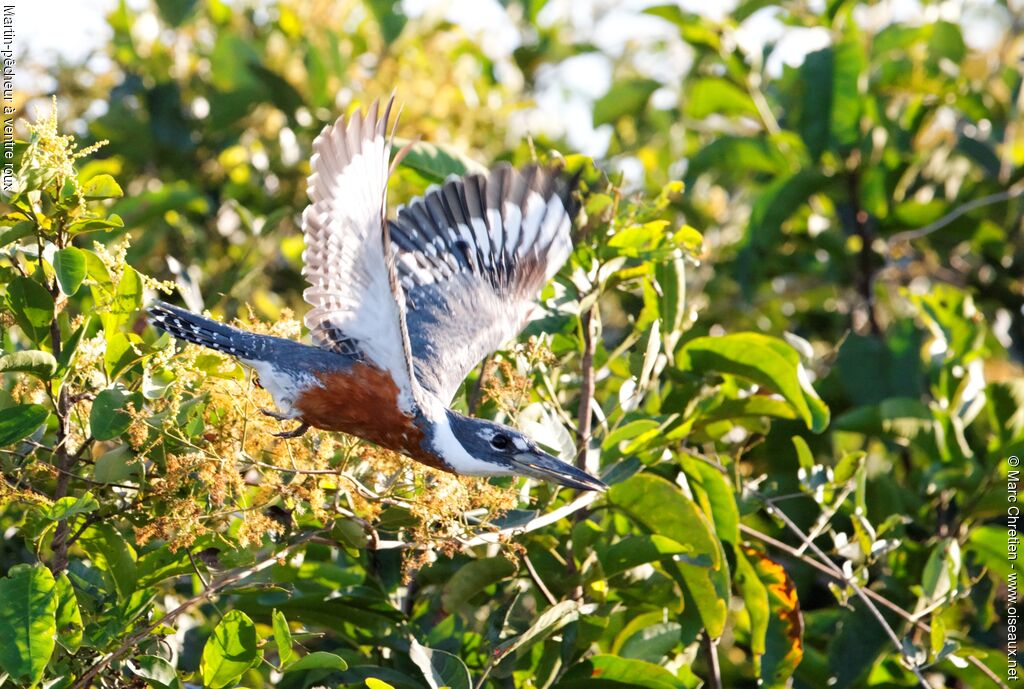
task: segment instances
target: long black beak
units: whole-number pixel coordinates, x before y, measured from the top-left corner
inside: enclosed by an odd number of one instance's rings
[[[580,490],[594,490],[602,492],[607,490],[606,484],[572,465],[562,461],[537,449],[517,453],[513,458],[513,468],[517,473],[556,483]]]

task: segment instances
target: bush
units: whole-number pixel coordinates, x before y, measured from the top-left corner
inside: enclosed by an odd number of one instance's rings
[[[1013,574],[1006,557],[1006,459],[1024,449],[1023,389],[1012,336],[1019,333],[1020,174],[1011,143],[1016,72],[987,66],[948,21],[862,29],[849,2],[820,15],[793,7],[787,19],[829,32],[832,45],[774,76],[730,39],[753,2],[718,23],[660,6],[647,12],[674,26],[695,56],[676,105],[659,110],[648,103],[658,87],[624,57],[593,118],[613,131],[609,154],[599,161],[558,153],[559,141],[505,142],[515,109],[525,106],[544,67],[590,49],[527,10],[520,22],[524,45],[501,66],[449,24],[407,19],[390,3],[338,6],[322,18],[304,4],[281,2],[267,16],[211,1],[179,13],[171,2],[146,10],[164,31],[148,44],[131,30],[137,16],[124,5],[111,15],[113,73],[99,77],[69,107],[104,97],[108,112],[89,119],[84,149],[59,131],[56,113],[34,124],[16,150],[17,184],[0,217],[3,347],[0,410],[0,567],[0,668],[11,684],[56,687],[412,687],[777,687],[994,686],[1010,676],[994,610]],[[141,307],[159,292],[252,330],[301,338],[298,213],[309,143],[323,122],[355,103],[333,95],[345,84],[372,95],[398,80],[411,86],[403,128],[428,135],[396,171],[393,192],[407,196],[483,160],[561,159],[582,173],[583,208],[575,253],[543,295],[546,311],[515,343],[474,371],[456,402],[461,409],[515,423],[564,457],[600,471],[611,490],[601,497],[519,480],[454,478],[341,435],[313,432],[296,441],[274,438],[281,426],[258,412],[272,403],[244,368],[216,353],[174,343],[148,326]],[[644,169],[640,188],[612,170],[633,161]],[[941,128],[949,111],[961,118],[958,133]]]

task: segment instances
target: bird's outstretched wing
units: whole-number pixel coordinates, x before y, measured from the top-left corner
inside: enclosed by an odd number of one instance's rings
[[[303,296],[312,308],[304,319],[315,341],[325,349],[363,356],[390,373],[400,392],[403,411],[410,412],[416,403],[418,386],[413,374],[408,334],[405,329],[404,302],[397,280],[385,212],[391,143],[387,127],[393,98],[379,118],[376,101],[363,116],[358,110],[346,122],[344,117],[325,127],[313,143],[312,172],[308,180],[308,192],[311,202],[302,215],[305,246],[303,273],[310,284]]]
[[[448,403],[469,371],[485,356],[515,336],[527,322],[539,290],[561,267],[572,251],[570,228],[577,209],[571,193],[574,183],[559,170],[530,165],[519,170],[505,165],[483,173],[455,179],[400,208],[390,234],[398,253],[398,276],[406,296],[406,320],[418,383]]]

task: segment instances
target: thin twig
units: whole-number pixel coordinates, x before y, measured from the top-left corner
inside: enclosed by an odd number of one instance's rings
[[[887,240],[890,245],[919,239],[940,230],[965,214],[982,207],[1008,201],[1024,194],[1024,180],[1001,192],[992,194],[967,202],[935,221],[921,228],[900,232],[893,235]]]
[[[741,532],[797,559],[801,562],[838,581],[846,583],[847,579],[841,569],[828,560],[824,562],[803,553],[799,550],[752,527],[741,523],[739,527]],[[864,593],[873,600],[899,616],[925,633],[930,633],[931,629],[930,625],[922,621],[919,616],[909,612],[870,588],[863,588]],[[1002,689],[1010,689],[997,675],[974,655],[968,655],[967,659]]]
[[[708,689],[722,689],[721,673],[717,651],[717,645],[705,628],[702,637],[701,644],[704,650],[708,660],[709,670],[707,685]]]
[[[908,666],[917,678],[921,686],[925,689],[932,689],[922,674],[915,660],[907,654],[900,639],[862,587],[852,577],[843,573],[843,580],[846,585],[850,586],[861,599],[889,637]],[[786,526],[791,531],[821,559],[827,561],[829,557],[818,546],[808,539],[805,533],[767,496],[760,495],[769,514],[778,517]]]
[[[540,577],[528,555],[524,553],[522,559],[530,576],[534,583],[552,607],[559,602],[546,586]]]

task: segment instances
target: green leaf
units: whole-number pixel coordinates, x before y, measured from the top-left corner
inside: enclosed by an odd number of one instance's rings
[[[766,641],[770,616],[768,590],[765,584],[761,580],[756,569],[746,553],[746,548],[736,548],[736,573],[735,577],[736,587],[742,599],[750,621],[750,648],[755,657],[755,668],[759,673],[761,657],[766,653]]]
[[[507,558],[499,556],[471,561],[460,568],[445,585],[442,594],[442,606],[445,611],[451,613],[457,612],[474,596],[493,584],[513,575],[516,570],[515,565]]]
[[[272,628],[279,659],[279,664],[283,665],[287,663],[294,654],[292,637],[285,614],[278,610],[274,610],[272,614]]]
[[[295,662],[288,665],[283,669],[285,673],[304,670],[323,669],[342,671],[346,670],[348,666],[344,659],[339,656],[332,653],[319,651],[308,654]]]
[[[767,592],[769,615],[764,646],[764,654],[760,659],[760,678],[763,685],[769,687],[786,686],[803,657],[803,622],[794,583],[783,567],[756,549],[748,546],[742,549],[752,570],[752,575],[756,576]]]
[[[98,302],[105,302],[104,294],[112,294],[114,289],[113,283],[108,270],[103,262],[95,252],[87,250],[82,250],[86,260],[87,272],[87,277],[95,283],[94,298]]]
[[[126,409],[127,405],[135,400],[136,395],[128,393],[120,389],[113,388],[101,391],[96,397],[91,408],[89,423],[92,435],[98,440],[110,440],[119,436],[127,430],[131,424],[131,417]]]
[[[106,350],[104,356],[104,365],[109,381],[115,381],[126,370],[146,356],[135,348],[142,344],[137,335],[115,332],[107,336]]]
[[[78,497],[64,497],[56,501],[47,509],[45,518],[51,521],[62,521],[79,514],[84,514],[92,512],[100,508],[100,504],[95,498],[92,493],[88,491]]]
[[[30,436],[42,425],[46,422],[49,416],[49,412],[44,406],[32,404],[23,404],[0,410],[0,446],[6,446],[22,440]]]
[[[136,589],[137,572],[135,551],[113,527],[104,523],[91,525],[84,533],[77,543],[88,554],[94,565],[115,588],[121,599],[127,599]]]
[[[654,534],[628,536],[609,547],[600,557],[601,563],[606,577],[611,577],[640,565],[665,559],[675,555],[690,552],[692,549],[666,537]]]
[[[607,93],[595,102],[593,110],[593,123],[595,127],[604,124],[614,124],[621,118],[628,115],[637,115],[642,113],[651,95],[661,86],[660,82],[650,79],[631,79],[615,83]]]
[[[211,689],[221,689],[235,683],[244,672],[259,661],[256,629],[251,619],[244,612],[232,610],[225,614],[204,646],[200,668],[200,672],[205,686]]]
[[[688,115],[696,119],[703,119],[712,115],[729,116],[747,115],[756,118],[758,114],[757,108],[748,92],[728,80],[721,78],[708,77],[690,80],[684,108]]]
[[[385,43],[390,45],[399,37],[407,21],[406,17],[402,11],[402,3],[398,0],[365,0],[378,23]]]
[[[162,19],[172,27],[177,27],[181,25],[191,16],[195,9],[197,4],[197,0],[157,0],[156,4]]]
[[[431,689],[440,689],[445,686],[451,689],[471,689],[472,686],[468,670],[462,660],[452,654],[423,646],[414,639],[410,639],[410,660],[419,668]]]
[[[687,343],[682,351],[679,362],[681,368],[704,372],[714,371],[740,376],[778,392],[794,407],[809,429],[817,433],[824,431],[829,422],[829,411],[808,382],[798,354],[790,345],[779,339],[756,333],[738,333],[719,337],[699,337]]]
[[[119,483],[131,477],[137,473],[139,465],[127,446],[123,445],[106,452],[97,460],[93,469],[93,480],[102,483]]]
[[[690,159],[685,179],[687,187],[691,187],[701,174],[709,172],[718,177],[736,177],[745,178],[754,173],[782,174],[790,168],[789,162],[772,140],[765,137],[752,137],[722,136],[715,139]]]
[[[682,627],[678,622],[662,622],[646,626],[631,635],[623,642],[618,651],[618,655],[652,663],[660,663],[667,654],[680,642]]]
[[[948,595],[956,590],[961,566],[961,551],[959,543],[955,539],[945,538],[938,542],[933,549],[925,566],[922,577],[922,589],[929,605],[942,601]]]
[[[108,311],[101,313],[101,319],[108,338],[119,332],[123,326],[127,324],[131,316],[141,307],[143,290],[141,278],[133,268],[126,266],[119,281]]]
[[[36,229],[36,225],[33,221],[25,220],[17,223],[9,227],[1,228],[0,237],[0,249],[21,239],[35,234]]]
[[[655,664],[639,660],[599,654],[571,667],[552,689],[582,689],[623,688],[632,687],[638,689],[685,689],[687,685],[666,669]]]
[[[572,600],[560,601],[560,602],[544,611],[526,631],[519,635],[504,641],[495,648],[492,654],[494,658],[501,658],[519,649],[528,647],[569,623],[578,619],[581,612],[581,605],[576,601]]]
[[[25,350],[5,355],[0,358],[0,373],[11,372],[20,372],[27,373],[46,381],[51,379],[57,371],[57,362],[51,353],[38,350]]]
[[[72,246],[56,251],[53,260],[53,266],[62,291],[69,296],[77,292],[87,274],[87,264],[85,252]]]
[[[133,673],[137,676],[145,679],[152,689],[180,689],[182,684],[174,667],[166,660],[158,656],[144,655],[133,658]]]
[[[17,323],[29,338],[37,344],[43,342],[50,334],[50,327],[54,317],[54,299],[47,290],[35,280],[25,277],[17,277],[8,284],[7,291],[7,301]]]
[[[861,77],[866,68],[866,57],[864,47],[857,34],[846,35],[835,47],[832,74],[832,90],[831,135],[841,150],[847,150],[856,145],[860,138],[860,123],[864,98],[861,92]]]
[[[79,345],[87,329],[90,322],[90,318],[86,317],[83,323],[74,331],[61,348],[60,356],[56,360],[57,366],[56,375],[63,379],[67,372],[73,360]]]
[[[650,532],[664,536],[689,548],[687,553],[676,556],[678,569],[690,592],[708,632],[715,638],[723,633],[726,616],[729,585],[728,566],[722,546],[715,535],[711,524],[697,505],[676,486],[663,478],[649,474],[640,474],[610,488],[607,501]]]
[[[722,543],[734,548],[739,542],[739,512],[733,487],[722,472],[706,463],[691,457],[685,457],[684,464],[687,478],[695,498],[707,517],[714,523],[716,535]]]
[[[1011,574],[1016,571],[1014,564],[1006,558],[1006,550],[1007,540],[1010,536],[1008,528],[1002,525],[989,524],[978,527],[971,531],[965,548],[975,556],[982,565],[998,576],[1004,581],[1008,581]]]
[[[802,103],[798,128],[812,160],[817,161],[829,145],[832,104],[832,81],[834,54],[831,48],[808,53],[800,68],[802,95]]]
[[[799,465],[803,469],[809,474],[814,470],[815,462],[813,455],[805,439],[799,436],[792,436],[791,441],[796,449]]]
[[[33,685],[41,680],[56,643],[58,598],[54,576],[42,563],[34,566],[21,564],[11,568],[6,577],[0,580],[0,645],[0,668],[11,675],[15,680],[22,680]]]
[[[420,141],[411,145],[402,159],[400,165],[414,170],[430,181],[442,183],[451,175],[463,176],[468,174],[486,171],[486,167],[449,147]]]
[[[831,178],[814,169],[806,169],[798,172],[791,176],[782,178],[768,186],[757,198],[752,208],[748,229],[749,239],[753,247],[763,249],[778,245],[782,236],[782,225],[813,196],[825,190],[831,183]]]
[[[70,653],[75,654],[82,644],[84,626],[75,591],[70,581],[65,573],[61,573],[55,580],[55,591],[58,601],[55,617],[57,630],[57,641]]]
[[[121,188],[111,175],[107,174],[101,174],[94,177],[87,182],[83,189],[83,196],[87,199],[98,199],[119,198],[123,196],[123,192]]]

